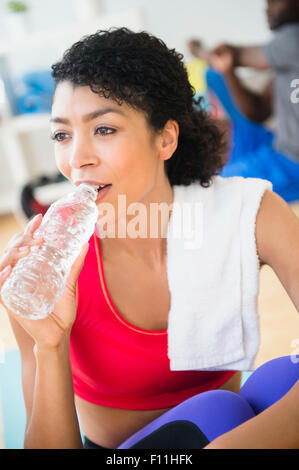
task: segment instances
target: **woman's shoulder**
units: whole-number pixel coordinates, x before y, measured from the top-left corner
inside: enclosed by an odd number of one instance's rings
[[[220,175],[215,175],[212,180],[211,186],[214,186],[214,188],[221,188],[225,187],[229,188],[232,187],[239,186],[250,191],[259,188],[263,188],[272,189],[272,183],[268,180],[260,178],[254,177],[233,176],[229,177],[223,177]]]
[[[267,189],[272,190],[273,186],[271,182],[267,180],[259,178],[251,177],[246,178],[241,176],[223,177],[220,175],[214,175],[211,179],[209,186],[205,187],[198,181],[194,182],[189,185],[183,186],[174,186],[174,189],[177,199],[194,199],[198,200],[198,198],[208,201],[219,196],[223,199],[226,198],[233,203],[232,197],[236,197],[238,201],[243,200],[252,200],[255,196],[259,196]]]

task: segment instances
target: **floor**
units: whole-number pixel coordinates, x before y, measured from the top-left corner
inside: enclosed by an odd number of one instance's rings
[[[285,355],[295,354],[295,350],[299,350],[299,314],[276,275],[269,266],[263,266],[260,275],[260,288],[258,302],[258,309],[260,321],[261,339],[261,346],[254,366],[258,366],[273,358]],[[25,417],[21,386],[19,355],[14,337],[4,308],[0,305],[0,414],[0,448],[12,448],[16,445],[22,448],[22,436]],[[13,215],[0,216],[0,256],[12,235],[24,229]],[[299,203],[289,205],[299,219]],[[13,401],[14,406],[10,406]]]

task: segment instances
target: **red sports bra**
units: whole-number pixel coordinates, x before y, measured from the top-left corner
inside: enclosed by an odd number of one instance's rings
[[[124,319],[117,310],[108,292],[104,276],[100,242],[95,231],[89,242],[89,250],[86,255],[84,265],[78,278],[76,294],[77,298],[77,316],[71,332],[70,351],[70,359],[73,377],[74,393],[86,401],[113,408],[146,410],[172,407],[198,393],[217,388],[227,381],[236,371],[171,371],[167,354],[167,330],[151,331],[134,326]]]

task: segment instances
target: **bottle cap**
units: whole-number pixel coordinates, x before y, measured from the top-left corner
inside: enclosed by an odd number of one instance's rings
[[[78,186],[77,190],[83,191],[88,193],[93,196],[94,201],[96,200],[98,193],[98,187],[94,185],[87,183],[82,183]]]

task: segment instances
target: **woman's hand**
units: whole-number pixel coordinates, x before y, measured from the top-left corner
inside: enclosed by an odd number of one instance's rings
[[[210,52],[209,58],[209,62],[211,66],[224,75],[228,73],[232,72],[236,65],[236,48],[228,44],[223,43],[218,46]]]
[[[188,41],[187,46],[189,50],[194,57],[200,58],[207,61],[209,65],[224,75],[232,72],[236,65],[237,57],[237,48],[229,44],[223,43],[219,44],[218,46],[211,50],[204,50],[199,40],[195,40]]]
[[[36,229],[40,226],[42,219],[41,213],[29,222],[24,231],[14,235],[10,240],[0,259],[0,302],[9,314],[19,323],[34,340],[39,349],[58,347],[63,339],[69,335],[76,316],[76,283],[81,270],[83,266],[86,253],[88,249],[88,242],[83,246],[71,269],[61,296],[49,316],[40,320],[34,320],[23,318],[6,307],[1,297],[1,290],[4,283],[11,273],[13,268],[19,259],[29,254],[31,246],[37,246],[43,243],[43,238],[34,239],[33,236]],[[22,251],[19,249],[26,248]]]

